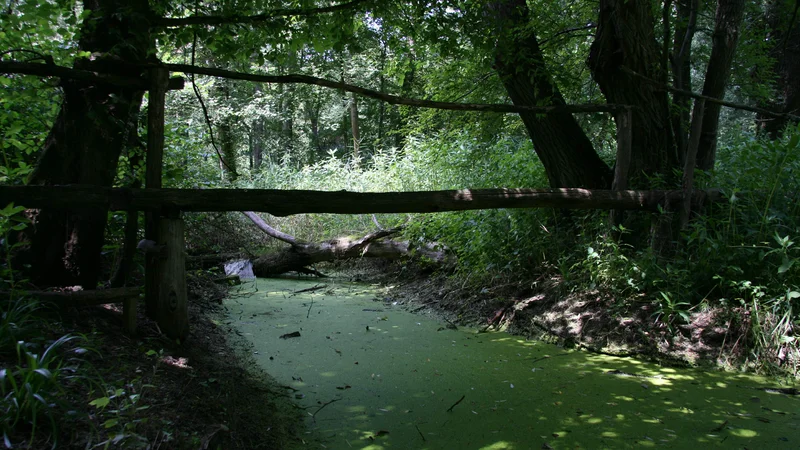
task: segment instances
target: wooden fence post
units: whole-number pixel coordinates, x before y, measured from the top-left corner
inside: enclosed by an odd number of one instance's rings
[[[169,70],[162,68],[154,68],[149,70],[150,85],[148,101],[148,121],[146,171],[145,179],[147,188],[162,188],[162,176],[164,137],[164,122],[165,98],[169,80]],[[159,292],[157,275],[159,263],[158,255],[149,253],[145,255],[145,302],[147,315],[152,318],[156,317],[160,300],[158,296]],[[145,215],[145,238],[160,244],[159,229],[156,214],[148,211]]]
[[[165,246],[159,255],[158,288],[158,300],[156,317],[161,331],[171,338],[176,338],[184,341],[188,335],[189,329],[187,291],[185,271],[185,255],[184,224],[179,211],[159,220],[159,234]]]

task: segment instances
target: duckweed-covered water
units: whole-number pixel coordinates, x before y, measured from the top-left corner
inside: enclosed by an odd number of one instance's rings
[[[481,333],[468,329],[451,330],[437,320],[410,313],[378,296],[369,286],[322,280],[260,280],[246,284],[227,302],[232,326],[253,343],[256,360],[281,383],[297,391],[286,390],[306,412],[310,434],[307,439],[309,448],[348,449],[422,449],[699,448],[800,449],[800,399],[759,389],[778,386],[777,382],[746,375],[667,368],[635,360],[573,351],[503,333]],[[317,286],[316,291],[296,292]]]

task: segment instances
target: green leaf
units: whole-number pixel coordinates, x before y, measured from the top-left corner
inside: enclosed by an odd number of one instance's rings
[[[119,422],[119,419],[113,418],[115,419],[110,419],[105,421],[103,425],[105,427],[104,428],[108,429],[117,426]]]
[[[794,291],[788,291],[786,295],[787,299],[791,300],[796,298],[800,298],[800,292]]]
[[[786,256],[784,254],[783,262],[779,268],[778,269],[778,274],[782,274],[788,271],[793,265],[795,261],[794,259],[790,259]]]
[[[110,398],[108,397],[102,397],[94,400],[89,403],[89,405],[94,406],[101,409],[105,408],[110,402]]]

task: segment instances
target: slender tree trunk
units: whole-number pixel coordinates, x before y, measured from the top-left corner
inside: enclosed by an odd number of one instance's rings
[[[764,108],[797,115],[800,111],[800,10],[800,2],[789,0],[777,0],[767,3],[765,15],[768,28],[767,38],[772,44],[769,54],[775,62],[773,69],[775,77],[773,101],[769,102],[761,102]],[[771,139],[779,139],[789,122],[784,118],[767,117],[761,115],[757,117],[759,131],[765,134]]]
[[[251,126],[251,153],[252,169],[258,171],[263,163],[264,144],[264,119],[260,117],[253,120]]]
[[[547,101],[553,105],[564,105],[565,101],[546,68],[536,35],[529,27],[529,12],[525,0],[505,0],[491,3],[489,7],[496,19],[496,40],[495,67],[513,103],[517,105],[540,105]],[[551,187],[569,187],[606,188],[610,187],[613,175],[609,167],[600,159],[586,135],[571,114],[549,114],[544,116],[530,113],[519,113],[534,145],[535,150],[545,169]]]
[[[667,93],[657,88],[643,78],[630,73],[625,68],[655,80],[662,79],[662,50],[655,38],[653,11],[651,2],[615,0],[600,0],[599,20],[595,38],[587,61],[593,76],[609,103],[634,105],[631,164],[630,169],[630,181],[633,187],[643,184],[647,176],[659,174],[670,174],[672,169],[679,165],[671,128]]]
[[[744,11],[744,0],[718,0],[717,5],[715,29],[712,38],[712,50],[707,69],[702,93],[707,96],[722,99],[724,96],[738,39]],[[697,156],[697,168],[707,171],[713,169],[715,161],[720,108],[719,104],[708,102],[705,107],[702,130]]]
[[[381,39],[380,66],[379,67],[380,74],[379,87],[381,93],[386,93],[386,85],[385,68],[387,56],[385,36],[385,30],[382,26],[382,32],[384,35]],[[381,101],[378,105],[379,110],[378,119],[378,128],[377,132],[378,136],[377,141],[379,148],[384,149],[384,129],[385,107],[385,103]]]
[[[110,86],[92,85],[82,82],[63,80],[62,85],[64,94],[60,112],[47,139],[36,168],[30,179],[31,184],[55,185],[60,184],[84,184],[109,187],[114,179],[121,151],[135,126],[143,95],[141,91]],[[99,209],[66,212],[45,210],[38,212],[31,236],[31,279],[39,285],[65,285],[80,284],[86,289],[93,289],[98,281],[100,270],[100,257],[108,211]],[[149,31],[149,10],[147,0],[83,0],[84,11],[91,11],[83,24],[79,48],[97,55],[94,61],[83,59],[76,61],[75,67],[89,69],[102,65],[103,69],[130,76],[130,69],[119,67],[115,60],[134,63],[143,62],[154,52],[154,41]]]
[[[675,88],[681,90],[691,90],[691,46],[696,30],[696,22],[700,4],[699,0],[677,0],[676,5],[677,17],[673,40],[673,45],[671,57],[673,82]],[[672,121],[679,161],[683,165],[688,148],[688,131],[691,118],[691,97],[679,94],[673,94]]]
[[[351,94],[350,109],[350,121],[352,133],[353,145],[353,160],[358,161],[360,157],[360,138],[358,104],[357,97],[355,94]]]

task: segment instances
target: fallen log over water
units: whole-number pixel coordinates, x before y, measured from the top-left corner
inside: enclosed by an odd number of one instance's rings
[[[345,259],[366,257],[390,259],[392,260],[404,257],[417,257],[440,263],[445,262],[447,258],[445,250],[433,244],[412,247],[409,241],[398,241],[384,239],[400,232],[401,228],[376,231],[360,238],[339,238],[316,243],[306,243],[271,227],[258,215],[250,211],[242,213],[267,234],[291,245],[278,252],[260,257],[253,261],[253,273],[258,277],[267,277],[293,271],[304,273],[314,273],[307,267],[317,263]]]

